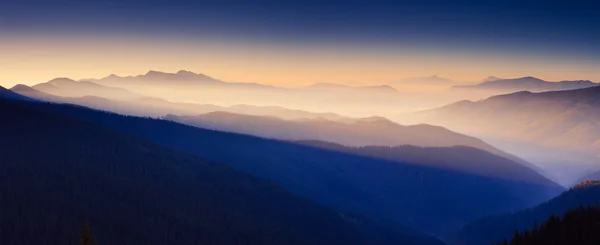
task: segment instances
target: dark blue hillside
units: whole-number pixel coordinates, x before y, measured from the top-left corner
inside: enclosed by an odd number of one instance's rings
[[[266,244],[303,245],[353,244],[358,245],[389,244],[441,245],[440,241],[406,229],[391,230],[362,217],[337,211],[293,194],[273,183],[236,170],[224,164],[208,161],[191,154],[159,145],[134,136],[123,134],[99,125],[56,114],[54,110],[72,110],[85,114],[92,111],[66,106],[48,105],[0,99],[0,109],[2,113],[0,147],[0,245],[65,244],[77,244],[85,219],[89,219],[97,244],[161,245],[166,244],[262,245]]]
[[[576,209],[581,206],[596,206],[600,205],[600,181],[586,181],[574,187],[549,201],[537,206],[519,212],[490,216],[474,222],[468,225],[462,230],[458,239],[458,244],[462,244],[471,245],[496,243],[513,236],[515,229],[521,231],[532,228],[535,224],[539,225],[552,215],[560,216],[570,210]]]
[[[110,113],[106,113],[75,106],[40,104],[30,104],[34,108],[54,113],[58,113],[100,124],[127,133],[148,139],[164,145],[188,151],[208,159],[225,162],[237,168],[277,182],[293,192],[312,198],[325,204],[378,219],[386,219],[398,224],[415,228],[421,231],[447,237],[454,233],[464,224],[474,219],[492,214],[522,209],[537,204],[550,198],[563,189],[551,182],[539,183],[484,177],[452,171],[363,157],[279,141],[229,133],[206,130],[162,120],[122,116]]]

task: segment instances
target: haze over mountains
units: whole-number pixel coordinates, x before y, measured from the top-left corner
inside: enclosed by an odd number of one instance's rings
[[[203,128],[246,134],[269,138],[287,140],[320,140],[338,143],[349,146],[366,146],[370,145],[385,146],[411,145],[420,146],[468,146],[481,149],[500,156],[520,162],[525,162],[514,156],[500,150],[478,139],[453,132],[444,128],[425,124],[406,126],[395,123],[387,119],[378,117],[339,121],[329,120],[322,118],[288,121],[273,117],[252,116],[220,112],[215,112],[197,116],[180,116],[168,115],[165,119]]]
[[[445,78],[434,75],[429,77],[418,77],[405,79],[395,82],[390,84],[401,91],[416,92],[437,92],[446,90],[451,87],[459,83],[449,79]]]
[[[332,113],[314,113],[297,110],[291,110],[280,107],[261,107],[245,105],[239,105],[228,107],[222,107],[211,105],[200,105],[188,103],[175,103],[156,98],[144,97],[127,96],[128,100],[111,100],[94,96],[109,93],[114,89],[86,82],[63,81],[58,89],[53,89],[49,92],[59,95],[75,95],[84,97],[63,97],[53,96],[22,85],[12,87],[13,91],[29,97],[47,101],[78,104],[98,109],[139,116],[161,116],[172,113],[182,115],[208,113],[200,116],[169,116],[168,119],[206,128],[234,132],[250,134],[264,137],[289,140],[302,140],[313,139],[331,141],[343,144],[360,146],[369,145],[386,145],[449,146],[462,145],[476,147],[513,160],[522,161],[477,139],[452,132],[443,128],[426,125],[402,126],[383,118],[376,117],[361,119],[356,119],[345,117]],[[248,116],[238,114],[222,113],[228,111],[252,115]],[[45,86],[35,85],[39,89],[45,89]],[[119,94],[125,90],[118,89]],[[288,119],[293,121],[282,120],[278,118]],[[95,90],[98,86],[103,89]]]
[[[113,75],[100,79],[92,79],[87,81],[106,86],[123,88],[150,96],[166,99],[175,102],[188,102],[204,104],[213,104],[221,106],[229,106],[239,104],[248,104],[258,106],[268,106],[277,105],[318,112],[326,112],[335,111],[339,113],[353,116],[373,113],[373,108],[380,108],[376,111],[382,112],[391,109],[386,103],[400,100],[399,93],[389,86],[369,86],[361,87],[322,83],[307,87],[293,88],[285,88],[263,85],[255,83],[237,83],[225,82],[208,76],[187,71],[180,71],[176,73],[170,73],[151,71],[143,75],[124,77]],[[354,107],[350,109],[344,109],[346,104]]]
[[[34,86],[32,88],[39,91],[50,94],[63,97],[81,97],[86,96],[105,97],[106,99],[121,100],[129,100],[144,97],[143,95],[133,93],[133,92],[121,88],[101,86],[95,83],[83,81],[77,81],[67,78],[57,78],[45,83],[41,83]]]
[[[306,111],[289,109],[278,106],[263,106],[237,105],[225,107],[207,104],[181,103],[172,102],[164,99],[152,97],[145,97],[141,95],[138,97],[133,96],[129,99],[123,100],[111,100],[104,97],[112,97],[104,93],[106,89],[93,90],[98,85],[94,85],[84,90],[80,90],[76,92],[62,91],[71,89],[67,86],[51,91],[53,94],[46,93],[24,85],[17,85],[10,89],[11,91],[21,95],[46,101],[55,102],[76,104],[98,109],[112,111],[128,115],[161,117],[168,114],[185,115],[192,115],[220,111],[225,111],[249,115],[270,116],[291,120],[302,119],[313,119],[320,118],[334,120],[353,120],[350,118],[333,113],[314,113]],[[75,95],[72,97],[64,95],[62,98],[59,94]],[[40,87],[43,91],[44,86]]]
[[[562,189],[550,181],[507,180],[451,171],[408,163],[404,164],[330,151],[279,141],[207,130],[191,127],[160,120],[126,117],[67,106],[45,106],[47,111],[98,123],[116,130],[148,139],[161,144],[191,152],[208,159],[226,163],[239,169],[275,181],[291,191],[314,199],[318,202],[377,219],[389,220],[396,224],[412,227],[421,231],[446,237],[466,222],[474,218],[504,211],[515,210],[543,201]],[[439,203],[446,203],[444,211],[435,208]]]
[[[0,109],[5,115],[1,123],[4,128],[11,128],[0,136],[2,161],[0,196],[0,240],[2,244],[74,244],[78,237],[79,229],[86,219],[91,220],[98,244],[132,244],[329,244],[341,242],[345,244],[396,244],[402,242],[425,245],[438,245],[443,243],[411,230],[397,226],[390,228],[373,221],[319,205],[308,199],[293,195],[276,184],[235,170],[224,164],[200,158],[186,152],[158,145],[126,133],[120,133],[99,125],[52,112],[48,107],[60,108],[65,106],[37,104],[0,99]],[[35,148],[35,155],[29,152]]]
[[[87,128],[92,134],[70,135],[69,126],[49,135],[41,132],[37,136],[52,139],[39,144],[60,144],[58,134],[69,134],[65,141],[79,142],[93,154],[107,155],[90,161],[85,150],[78,156],[71,143],[43,156],[51,162],[67,162],[84,161],[99,167],[91,172],[117,168],[96,161],[103,160],[127,167],[127,153],[134,159],[131,175],[119,175],[121,170],[100,172],[86,188],[100,188],[98,183],[120,180],[110,188],[123,188],[134,193],[144,187],[124,184],[130,180],[157,190],[156,196],[171,195],[175,203],[157,202],[165,212],[152,217],[144,210],[139,213],[160,221],[164,217],[181,217],[178,210],[182,204],[186,214],[206,215],[191,205],[201,199],[184,197],[192,192],[177,192],[193,186],[211,203],[226,207],[220,214],[192,221],[182,218],[169,224],[195,230],[206,222],[227,224],[228,210],[238,210],[234,199],[210,199],[220,196],[203,187],[208,184],[189,176],[178,180],[181,171],[201,172],[206,179],[225,178],[229,183],[214,182],[219,190],[247,188],[226,196],[233,198],[238,194],[249,198],[237,201],[259,206],[263,200],[253,200],[255,181],[238,182],[232,177],[215,175],[209,170],[192,168],[188,165],[212,166],[216,162],[236,175],[252,174],[261,187],[275,183],[282,188],[266,187],[265,199],[300,200],[277,204],[282,206],[297,205],[311,219],[302,219],[282,230],[270,230],[283,225],[280,217],[292,217],[295,209],[277,212],[259,219],[248,218],[272,208],[238,209],[239,219],[260,230],[242,239],[289,244],[331,244],[330,237],[317,233],[321,226],[300,235],[297,227],[320,221],[309,212],[321,212],[329,227],[335,227],[336,232],[356,234],[354,244],[394,244],[407,241],[411,244],[441,244],[434,237],[452,243],[464,225],[491,215],[515,212],[538,205],[565,190],[546,176],[550,176],[565,185],[585,176],[594,177],[600,147],[598,87],[538,93],[524,92],[495,96],[481,101],[463,101],[412,114],[410,120],[429,123],[404,126],[381,116],[357,117],[367,111],[377,115],[403,115],[400,108],[415,107],[411,102],[439,96],[440,101],[462,97],[461,93],[472,88],[439,90],[419,99],[395,86],[352,86],[324,83],[298,88],[281,88],[250,83],[228,83],[204,75],[186,71],[171,73],[151,71],[144,75],[125,77],[112,75],[105,78],[80,81],[61,78],[33,86],[17,85],[10,90],[0,89],[0,98],[11,100],[5,103],[6,111],[24,110],[28,121],[40,116],[40,121],[67,120],[78,128]],[[504,89],[568,89],[572,86],[588,86],[588,82],[549,83],[535,78],[507,79],[490,77],[478,86],[487,93],[499,93]],[[57,203],[55,208],[72,207],[76,201],[91,203],[90,198],[80,200],[73,194],[81,190],[61,185],[42,187],[43,181],[30,186],[35,199]],[[98,218],[99,209],[90,204],[86,212],[92,212],[100,222],[102,233],[128,241],[139,236],[141,230],[174,229],[153,225],[130,231],[110,227],[110,223],[122,223],[121,219],[113,217]],[[75,176],[92,173],[67,165],[56,164],[43,180],[55,181],[54,177],[73,170]],[[113,155],[108,154],[112,149],[93,146],[91,142],[104,140],[129,142],[143,147],[123,146]],[[429,83],[442,87],[456,84],[449,80],[435,76],[402,83]],[[149,163],[153,170],[148,170],[138,163],[147,157],[147,151],[152,151],[155,158],[167,160]],[[34,179],[34,171],[20,164],[15,171],[24,174],[23,181]],[[220,228],[213,228],[206,241],[236,243],[229,240],[220,240]],[[128,204],[157,197],[142,193]],[[564,157],[558,162],[549,162],[531,155],[556,159],[555,154]],[[147,178],[168,178],[156,184],[146,184]],[[72,224],[85,215],[82,210],[76,218],[63,218]],[[65,199],[38,194],[53,191]],[[108,193],[98,192],[108,201],[115,197]],[[34,212],[42,212],[34,205],[24,204]],[[179,236],[183,243],[197,237]],[[39,165],[31,155],[25,162]],[[308,236],[293,242],[286,240],[297,236]],[[555,175],[568,167],[567,176]],[[28,223],[22,223],[18,229],[30,229]],[[478,237],[484,240],[496,237],[491,234]],[[71,237],[74,230],[66,230],[61,233]],[[64,185],[73,185],[76,180],[67,179]],[[75,105],[45,104],[40,101]],[[283,236],[264,237],[274,232]],[[157,234],[146,239],[161,239]],[[94,138],[101,134],[110,139]],[[162,177],[160,170],[171,174]],[[34,230],[49,233],[56,230]],[[122,232],[133,232],[130,238]],[[10,148],[11,155],[19,150]],[[57,127],[59,121],[47,127]],[[241,228],[236,234],[244,235]]]
[[[557,153],[569,154],[568,162],[562,163],[574,168],[573,163],[587,167],[597,167],[600,148],[600,86],[582,89],[539,93],[523,92],[497,96],[479,102],[462,101],[443,107],[414,114],[418,121],[441,125],[460,132],[481,137],[485,139],[494,138],[502,139],[508,142],[520,142],[558,150],[553,153],[550,149],[547,156],[551,157]],[[536,154],[535,147],[521,147],[521,152],[512,152],[521,156]],[[581,176],[570,176],[570,180],[574,181]]]
[[[521,91],[538,92],[569,90],[593,87],[600,85],[599,83],[595,83],[588,80],[565,81],[553,82],[545,81],[541,79],[529,76],[527,77],[509,79],[503,79],[495,77],[491,77],[484,79],[481,83],[473,85],[458,85],[452,87],[452,91],[465,94],[470,93],[469,97],[463,99],[480,99],[495,95],[501,94],[512,93]]]

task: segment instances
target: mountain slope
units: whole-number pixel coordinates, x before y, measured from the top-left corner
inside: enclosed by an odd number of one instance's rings
[[[506,240],[499,244],[505,245],[509,244],[520,245],[527,245],[550,244],[563,245],[582,244],[591,245],[600,244],[600,235],[598,231],[600,228],[600,209],[596,206],[590,206],[586,207],[581,207],[569,211],[563,214],[559,217],[554,215],[549,217],[545,222],[538,226],[534,226],[530,229],[517,233],[513,237],[510,241]]]
[[[531,169],[520,164],[479,149],[464,146],[442,147],[422,147],[405,145],[392,147],[380,146],[349,147],[338,144],[320,141],[299,141],[298,143],[315,147],[353,154],[371,157],[404,163],[411,163],[420,165],[489,177],[507,179],[537,183],[550,183],[550,181],[538,173]]]
[[[438,122],[442,125],[447,125],[453,128],[469,128],[474,131],[495,135],[538,142],[544,142],[544,144],[568,147],[593,149],[594,144],[600,137],[600,86],[585,89],[539,93],[522,92],[497,96],[478,102],[471,102],[467,101],[455,103],[447,106],[419,113],[424,121]]]
[[[510,214],[498,215],[485,218],[474,222],[466,226],[460,233],[458,240],[458,244],[488,244],[501,241],[510,238],[514,233],[514,229],[522,230],[531,228],[535,223],[540,224],[551,215],[561,215],[569,210],[577,208],[581,206],[596,205],[600,205],[600,182],[584,182],[574,187],[551,200],[538,206],[522,211]]]
[[[353,119],[344,116],[333,113],[318,113],[310,112],[302,110],[295,110],[282,107],[278,106],[263,106],[241,105],[236,105],[224,108],[214,111],[223,111],[238,114],[259,116],[263,116],[276,117],[285,120],[294,120],[317,119],[323,119],[335,121],[345,121]]]
[[[453,132],[444,128],[425,124],[405,126],[392,122],[384,118],[376,117],[342,121],[334,121],[321,119],[297,121],[287,121],[275,118],[243,115],[221,112],[215,112],[197,116],[167,116],[166,119],[194,126],[211,129],[252,135],[269,138],[288,140],[318,140],[332,142],[350,146],[382,145],[387,146],[409,145],[422,146],[454,146],[463,145],[481,149],[518,162],[531,165],[478,139]]]
[[[353,119],[333,113],[316,113],[300,110],[295,110],[277,106],[265,106],[237,105],[225,107],[207,104],[181,103],[177,103],[153,97],[142,97],[125,100],[116,101],[101,97],[91,96],[73,97],[57,96],[45,93],[25,85],[19,84],[9,90],[27,97],[50,102],[75,104],[101,110],[111,111],[123,114],[139,116],[161,117],[168,114],[187,115],[195,115],[205,113],[220,111],[226,111],[239,114],[276,117],[288,120],[323,119],[338,121],[347,121]]]
[[[0,199],[0,244],[74,244],[85,219],[89,219],[99,244],[346,244],[390,244],[407,243],[429,245],[442,243],[409,230],[393,231],[363,218],[338,212],[291,194],[275,184],[232,169],[226,165],[204,160],[187,153],[158,145],[93,124],[50,112],[47,107],[60,108],[64,106],[0,100],[0,110],[6,115],[0,123],[3,128],[9,128],[0,139],[1,146]]]
[[[113,75],[100,79],[88,79],[87,81],[106,86],[123,88],[131,91],[135,91],[144,95],[180,103],[212,104],[226,107],[241,104],[261,106],[280,106],[315,112],[334,112],[352,116],[360,116],[380,114],[384,111],[392,111],[397,112],[399,105],[405,105],[399,102],[404,99],[394,88],[387,86],[373,86],[357,87],[341,85],[337,85],[313,88],[286,88],[246,82],[226,82],[200,74],[187,71],[180,71],[176,73],[170,73],[155,71],[151,71],[146,74],[135,76],[122,77]]]
[[[1,86],[0,87],[0,99],[17,100],[29,101],[33,101],[34,99],[26,97],[5,88]]]
[[[17,85],[10,89],[14,92],[27,97],[49,102],[74,104],[88,107],[96,109],[116,112],[122,114],[137,116],[160,117],[171,113],[184,115],[189,114],[206,113],[225,109],[222,107],[211,105],[202,105],[190,103],[176,103],[161,99],[149,97],[132,98],[128,100],[112,100],[102,97],[93,96],[71,97],[65,97],[48,94],[37,90],[31,87],[24,85]]]
[[[531,183],[494,178],[489,178],[410,164],[406,164],[352,155],[279,141],[229,133],[206,130],[162,120],[143,118],[127,117],[71,106],[61,106],[39,105],[44,110],[102,124],[119,131],[148,139],[161,144],[191,152],[205,158],[227,163],[237,168],[274,181],[294,192],[314,199],[321,203],[377,219],[387,220],[425,232],[447,237],[462,225],[470,220],[490,214],[520,209],[544,201],[563,189],[551,183]]]
[[[103,86],[92,82],[84,81],[77,81],[67,78],[57,78],[47,82],[34,85],[32,88],[41,92],[62,97],[78,97],[91,96],[100,97],[117,100],[129,100],[144,97],[143,95],[137,94],[121,88]]]
[[[506,93],[516,92],[521,91],[540,92],[564,90],[569,90],[593,87],[600,85],[600,84],[589,81],[571,81],[549,82],[533,77],[521,77],[523,78],[505,79],[491,79],[475,85],[462,85],[453,87],[453,89],[472,90],[487,90]]]
[[[533,155],[531,157],[549,156],[545,161],[551,161],[555,159],[564,159],[563,165],[569,164],[569,168],[582,166],[586,168],[595,167],[600,158],[600,100],[600,86],[590,88],[573,90],[538,93],[524,92],[495,96],[478,102],[462,101],[439,108],[420,112],[413,115],[420,121],[443,126],[453,130],[486,139],[495,138],[510,142],[507,147],[521,142],[532,145],[549,149],[550,150],[537,150],[533,147],[515,147],[511,152],[521,156]],[[577,179],[582,176],[571,176],[570,179]]]

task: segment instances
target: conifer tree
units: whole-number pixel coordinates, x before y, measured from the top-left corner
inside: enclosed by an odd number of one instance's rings
[[[84,231],[83,229],[80,239],[81,237],[81,245],[94,245],[94,242],[92,237],[91,230],[89,225],[89,221],[86,219],[84,226]]]

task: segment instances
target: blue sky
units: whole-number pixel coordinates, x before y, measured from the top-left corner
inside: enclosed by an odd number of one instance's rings
[[[351,49],[371,49],[388,50],[403,49],[460,53],[473,56],[509,56],[513,59],[559,60],[580,63],[587,66],[600,64],[600,5],[599,1],[374,1],[220,1],[163,1],[103,0],[81,1],[5,0],[0,3],[0,37],[13,37],[30,35],[106,37],[133,36],[148,39],[184,40],[190,42],[209,39],[215,42],[235,41],[277,46],[288,46],[292,48],[342,46]]]

